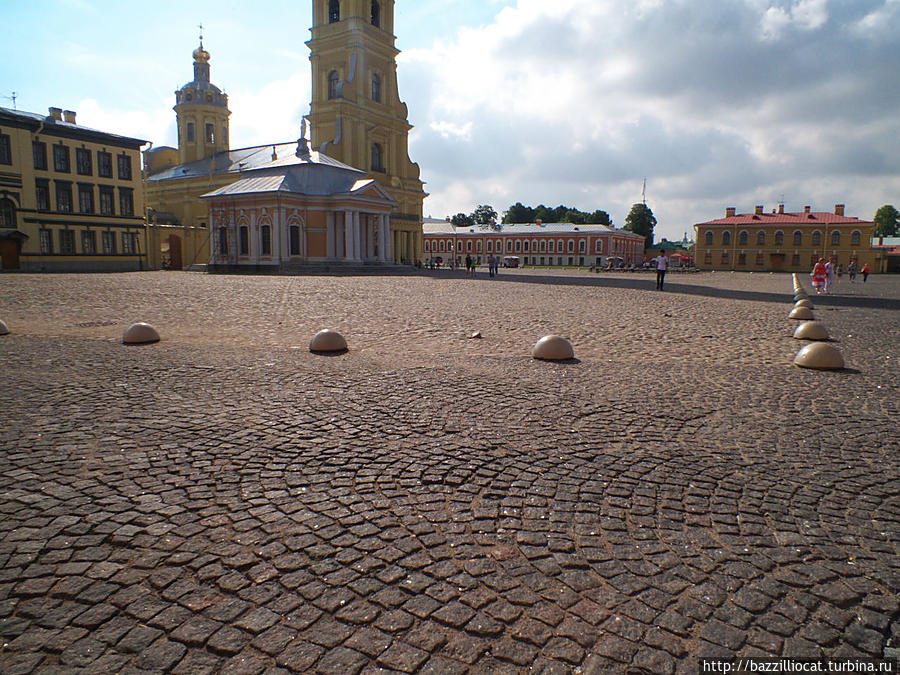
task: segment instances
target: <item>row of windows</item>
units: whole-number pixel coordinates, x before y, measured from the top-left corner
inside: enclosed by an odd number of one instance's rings
[[[557,266],[586,266],[585,257],[581,256],[577,258],[577,264],[575,257],[571,256],[565,257],[559,256],[555,257],[551,256],[525,256],[522,260],[522,265]],[[474,257],[474,261],[478,266],[487,263],[480,255]],[[603,260],[598,258],[593,262],[588,259],[588,264],[603,265]],[[463,260],[457,259],[457,264],[461,264]]]
[[[138,233],[120,232],[121,249],[117,245],[116,231],[100,231],[100,249],[97,248],[97,232],[93,230],[80,230],[80,251],[76,249],[76,230],[57,230],[57,245],[55,249],[53,234],[50,229],[41,229],[39,233],[41,253],[48,255],[56,253],[63,255],[99,255],[133,255],[139,251]]]
[[[70,147],[60,144],[52,145],[53,157],[53,168],[56,172],[67,173],[71,172],[70,153]],[[93,152],[86,148],[75,148],[75,166],[77,175],[93,176]],[[97,175],[103,178],[113,178],[112,153],[99,150],[96,153]],[[35,170],[47,170],[49,166],[46,143],[39,141],[33,141],[33,162]],[[121,180],[133,180],[131,156],[124,153],[116,156],[117,178]]]
[[[272,250],[271,225],[261,225],[259,233],[259,248],[261,256],[272,256]],[[250,256],[250,231],[248,226],[240,226],[238,230],[238,255],[245,256]],[[300,255],[300,226],[289,226],[289,241],[290,255]],[[218,232],[218,249],[220,255],[229,255],[227,227],[219,227]]]
[[[115,190],[113,186],[98,185],[99,203],[99,212],[95,207],[95,198],[94,185],[78,183],[77,188],[77,212],[83,214],[116,215],[116,206]],[[54,191],[56,211],[60,213],[75,213],[73,198],[73,186],[72,182],[54,180]],[[43,179],[36,179],[36,207],[38,211],[51,211],[51,192],[49,180]],[[125,216],[134,216],[134,210],[133,189],[118,187],[118,215]]]
[[[329,0],[328,11],[328,19],[329,23],[335,23],[340,21],[340,0]],[[376,27],[380,27],[380,4],[375,0],[371,0],[370,5],[370,24]]]
[[[575,253],[576,240],[570,240],[566,243],[562,240],[518,240],[506,239],[506,252],[538,252],[564,252]],[[424,250],[432,252],[443,252],[452,250],[452,245],[450,241],[425,239],[424,244]],[[503,252],[503,245],[502,240],[495,240],[488,239],[485,246],[486,252],[491,253],[495,251],[499,253]],[[480,239],[475,241],[473,250],[473,242],[470,238],[466,242],[465,251],[482,253],[482,243]],[[585,240],[577,240],[578,252],[582,254],[586,252],[587,244]],[[603,253],[603,242],[600,238],[595,243],[595,253]]]
[[[745,229],[738,233],[738,245],[748,245],[749,234]],[[821,246],[822,238],[822,232],[817,230],[812,232],[812,246]],[[798,230],[793,232],[793,246],[802,246],[803,233]],[[723,231],[721,237],[721,245],[726,246],[731,245],[731,231]],[[841,232],[835,229],[831,234],[832,246],[840,246]],[[854,230],[851,235],[851,245],[858,246],[861,240],[861,234],[860,230]],[[774,245],[779,246],[783,245],[784,235],[783,231],[775,231],[774,236]],[[765,245],[766,239],[766,232],[761,230],[757,232],[756,245]],[[705,244],[711,247],[714,243],[714,234],[711,230],[705,233]]]

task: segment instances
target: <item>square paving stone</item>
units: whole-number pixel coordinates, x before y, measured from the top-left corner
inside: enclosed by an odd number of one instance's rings
[[[250,650],[238,654],[228,659],[222,664],[221,671],[221,675],[257,675],[263,672],[269,664],[269,658]]]
[[[347,626],[326,615],[321,618],[315,623],[304,631],[302,637],[306,640],[330,649],[340,644],[350,636],[353,631]]]
[[[255,634],[257,634],[277,623],[281,618],[278,614],[264,607],[259,607],[240,617],[235,623],[237,627]]]
[[[356,675],[368,663],[369,659],[361,653],[345,647],[341,646],[332,649],[325,653],[320,659],[317,665],[317,671],[323,673],[338,673],[350,675]]]
[[[316,662],[325,651],[323,647],[314,644],[301,639],[297,639],[292,642],[283,652],[276,657],[276,664],[283,667],[288,668],[295,672],[303,673],[310,672]]]
[[[379,656],[377,660],[378,664],[391,669],[407,673],[413,673],[423,663],[429,658],[430,653],[399,640],[392,643],[390,647]]]
[[[212,675],[220,672],[222,663],[224,659],[209,652],[200,650],[189,650],[186,656],[176,665],[172,671],[173,675]]]
[[[221,628],[210,637],[207,642],[207,647],[215,653],[226,656],[232,656],[240,652],[252,639],[251,635],[234,627],[225,625]]]
[[[182,659],[187,650],[185,646],[163,637],[139,653],[134,664],[139,668],[157,671],[169,671]]]
[[[170,633],[170,637],[189,646],[196,647],[202,646],[212,635],[222,627],[221,623],[213,620],[201,615],[193,615]]]

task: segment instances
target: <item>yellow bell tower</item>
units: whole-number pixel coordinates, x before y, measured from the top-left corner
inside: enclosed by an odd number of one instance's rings
[[[228,109],[228,96],[210,82],[210,55],[203,47],[201,34],[200,45],[193,53],[194,80],[175,92],[176,100],[175,110],[178,135],[178,162],[182,164],[209,157],[218,152],[229,150],[228,119],[231,113]]]
[[[394,0],[313,0],[313,26],[308,44],[312,71],[311,138],[313,146],[342,163],[364,170],[388,190],[399,204],[391,216],[392,249],[395,262],[423,260],[422,220],[424,193],[418,165],[409,159],[408,146],[409,123],[407,106],[399,99],[395,39],[393,34]]]

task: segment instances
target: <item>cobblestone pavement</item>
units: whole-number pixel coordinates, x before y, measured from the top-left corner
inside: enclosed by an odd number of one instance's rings
[[[812,301],[846,359],[845,372],[816,372],[792,367],[791,277],[765,274],[670,274],[665,292],[656,292],[651,276],[523,271],[492,280],[452,278],[447,271],[404,277],[251,277],[154,272],[116,275],[0,275],[0,315],[12,332],[0,340],[0,672],[347,673],[689,673],[702,655],[879,656],[900,643],[900,501],[898,421],[900,278],[877,276]],[[535,340],[552,331],[572,339],[578,362],[555,364],[529,358]],[[323,326],[341,330],[351,347],[342,357],[315,356],[305,348]],[[123,329],[138,319],[154,323],[164,339],[154,346],[122,346]]]

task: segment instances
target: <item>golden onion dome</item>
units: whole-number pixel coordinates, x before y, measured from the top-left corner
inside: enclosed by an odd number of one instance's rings
[[[210,54],[204,49],[201,40],[200,46],[193,51],[193,58],[195,62],[208,63],[210,59]]]

